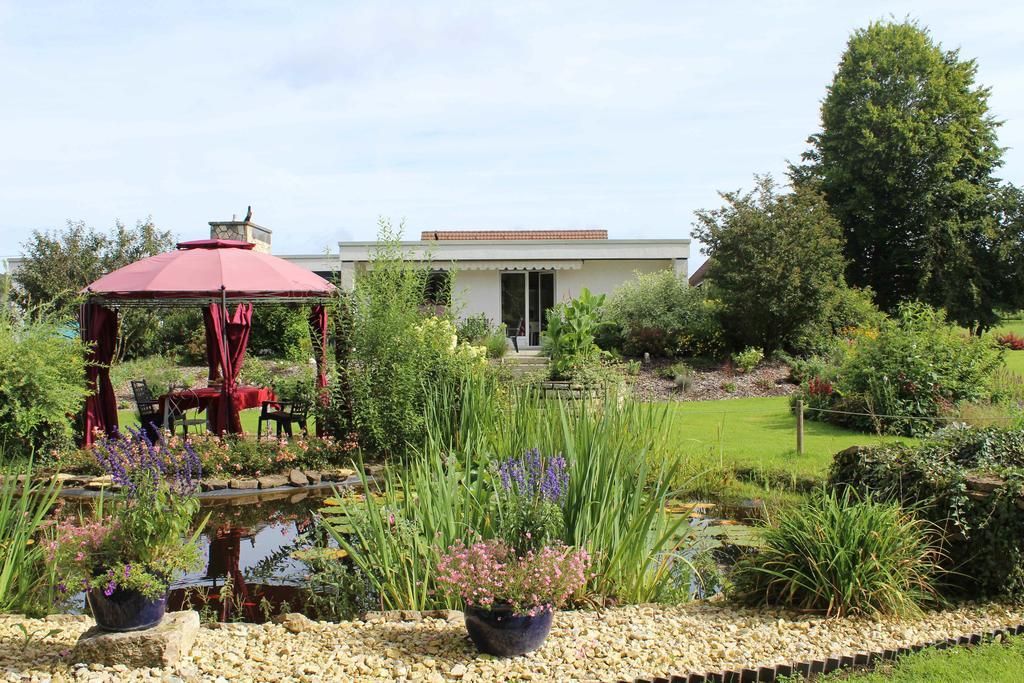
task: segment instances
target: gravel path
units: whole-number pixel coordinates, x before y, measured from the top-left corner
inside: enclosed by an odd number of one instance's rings
[[[993,605],[964,607],[930,614],[919,620],[826,619],[774,611],[738,610],[709,602],[680,607],[640,606],[557,614],[551,636],[540,650],[521,658],[499,659],[475,654],[462,625],[434,619],[395,623],[310,623],[294,634],[281,625],[222,624],[215,628],[202,628],[191,654],[172,671],[77,665],[64,660],[79,634],[92,623],[81,617],[57,617],[42,621],[0,615],[0,668],[6,681],[268,681],[437,681],[558,680],[612,681],[636,677],[790,662],[867,649],[891,648],[1024,623],[1024,609]],[[26,646],[19,622],[36,638]],[[42,638],[51,627],[65,629],[57,635]]]

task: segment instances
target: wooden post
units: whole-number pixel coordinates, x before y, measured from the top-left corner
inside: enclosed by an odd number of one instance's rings
[[[797,444],[796,449],[798,457],[803,455],[804,437],[804,409],[802,400],[797,400],[796,407],[797,431]]]

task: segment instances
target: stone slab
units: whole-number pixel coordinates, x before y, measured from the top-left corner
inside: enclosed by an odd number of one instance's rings
[[[309,480],[301,470],[296,468],[291,470],[288,475],[288,480],[291,485],[298,486],[305,486],[309,484]]]
[[[254,479],[231,479],[228,486],[232,489],[246,490],[258,488],[258,480]]]
[[[287,476],[283,475],[265,475],[258,478],[259,488],[264,489],[274,488],[286,486],[289,480]]]
[[[118,633],[104,632],[96,625],[81,635],[71,654],[70,661],[74,663],[81,662],[109,666],[122,665],[133,668],[174,666],[191,648],[199,631],[200,621],[198,612],[194,611],[168,613],[159,625],[153,628],[140,631]]]

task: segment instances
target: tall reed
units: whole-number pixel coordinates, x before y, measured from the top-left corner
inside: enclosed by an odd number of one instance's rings
[[[32,479],[32,467],[30,462],[24,470],[24,484],[19,483],[15,475],[8,474],[0,487],[0,612],[40,610],[40,594],[47,591],[46,564],[43,550],[39,542],[39,533],[60,492],[60,484],[54,480],[44,484]]]
[[[475,536],[491,537],[497,510],[491,462],[536,447],[549,456],[561,453],[569,463],[569,483],[564,510],[566,544],[587,548],[595,558],[589,593],[630,603],[656,600],[679,573],[672,569],[686,563],[682,553],[689,542],[684,518],[670,517],[664,509],[680,464],[667,450],[668,409],[607,396],[601,402],[566,402],[544,399],[531,387],[512,387],[490,378],[474,378],[464,382],[433,386],[425,412],[426,439],[408,461],[387,473],[380,496],[348,504],[350,524],[327,524],[333,535],[374,584],[385,609],[415,609],[446,606],[433,592],[433,550]],[[363,475],[366,488],[374,485]]]

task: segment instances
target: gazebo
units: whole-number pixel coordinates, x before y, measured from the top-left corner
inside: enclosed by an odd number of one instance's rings
[[[253,302],[294,303],[313,303],[309,319],[317,366],[317,387],[327,386],[326,363],[327,314],[324,304],[337,290],[330,282],[294,264],[268,254],[254,251],[252,242],[212,239],[178,243],[176,250],[146,258],[105,275],[80,292],[86,297],[79,318],[82,339],[90,346],[86,378],[95,392],[87,398],[84,410],[84,443],[91,443],[97,430],[113,436],[118,430],[117,404],[109,374],[118,335],[118,310],[123,307],[202,306],[210,384],[220,390],[208,416],[211,431],[241,433],[237,398],[239,390],[236,381],[243,363],[251,329]]]

